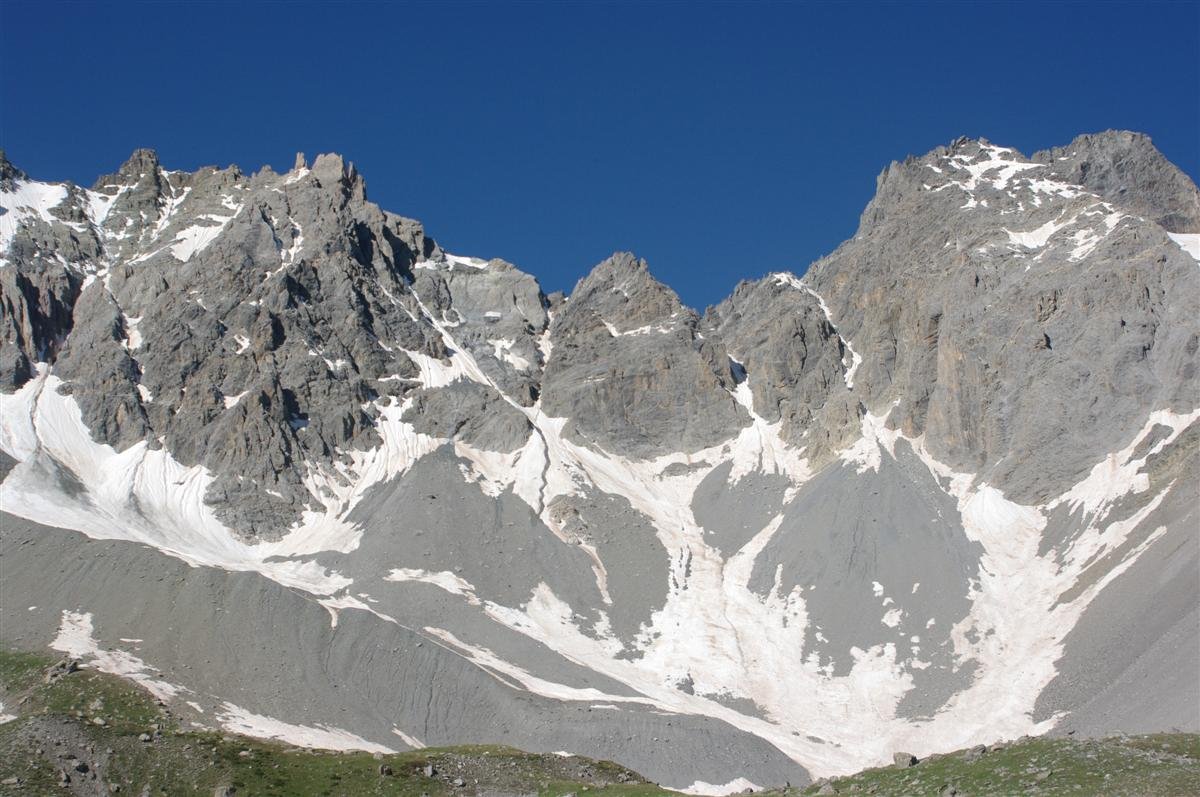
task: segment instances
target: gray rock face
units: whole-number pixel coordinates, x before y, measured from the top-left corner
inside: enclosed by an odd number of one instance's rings
[[[448,258],[412,223],[366,203],[362,178],[334,155],[283,176],[204,168],[195,174],[165,171],[152,151],[141,150],[87,193],[68,185],[58,207],[22,222],[7,254],[16,267],[2,270],[5,383],[15,387],[29,378],[32,361],[51,361],[71,385],[93,435],[119,448],[159,437],[180,462],[206,464],[219,478],[208,499],[239,533],[274,539],[312,499],[303,486],[305,462],[334,462],[338,451],[375,445],[372,401],[421,387],[419,369],[405,351],[441,359],[449,354],[438,325],[452,329],[488,380],[511,400],[569,420],[569,434],[603,449],[637,457],[712,446],[746,424],[746,415],[729,393],[745,377],[757,412],[816,462],[854,438],[863,409],[900,399],[891,419],[912,435],[928,432],[933,451],[965,469],[993,471],[990,478],[1026,498],[1049,495],[1133,428],[1120,422],[1144,402],[1181,405],[1196,366],[1196,338],[1179,316],[1195,288],[1191,260],[1154,225],[1122,214],[1151,212],[1170,229],[1192,225],[1196,189],[1140,135],[1112,133],[1087,137],[1028,161],[1016,153],[969,141],[887,169],[857,236],[811,270],[809,289],[775,277],[745,284],[701,321],[631,255],[617,255],[597,267],[560,308],[545,348],[556,352],[542,379],[549,302],[533,279],[505,263]],[[1042,446],[1071,431],[1079,405],[1114,434],[1092,446]],[[1068,213],[1073,221],[1039,245],[1039,235]],[[521,423],[512,417],[502,445],[515,446]],[[1053,463],[1040,474],[1022,463],[1046,459]],[[1070,182],[1109,197],[1109,208]],[[869,356],[857,367],[850,340]],[[28,179],[8,164],[8,184]],[[1095,384],[1112,385],[1096,403]],[[1067,386],[1043,396],[1040,384]]]
[[[1156,149],[1148,136],[1135,132],[1110,130],[1100,134],[1082,135],[1066,146],[1035,153],[1030,159],[1046,165],[1048,174],[1065,182],[1082,186],[1111,202],[1160,225],[1169,232],[1193,233],[1200,228],[1200,193],[1194,183]]]
[[[646,458],[674,450],[694,451],[716,444],[747,423],[748,417],[729,393],[737,383],[727,351],[720,342],[703,337],[698,316],[679,302],[677,295],[650,276],[646,263],[625,252],[607,259],[581,281],[550,327],[554,351],[543,378],[542,407],[549,416],[570,418],[569,432],[574,438],[612,452]]]
[[[0,235],[0,370],[0,383],[6,390],[18,387],[31,377],[32,364],[54,358],[71,327],[71,311],[82,285],[81,269],[100,254],[100,245],[93,231],[84,222],[77,189],[72,186],[47,186],[31,181],[26,174],[12,165],[0,150],[0,192],[4,235]]]
[[[417,271],[413,288],[433,315],[453,330],[455,340],[468,350],[488,379],[507,395],[524,406],[531,406],[537,399],[544,356],[539,344],[548,324],[548,302],[535,279],[502,260],[474,261],[452,257],[424,261]]]
[[[26,281],[4,290],[4,303],[15,305],[11,338],[27,360],[33,346],[68,380],[91,434],[121,451],[141,439],[160,441],[183,463],[207,465],[218,477],[207,499],[237,533],[270,539],[278,537],[313,499],[303,484],[306,462],[336,462],[339,450],[376,444],[371,403],[380,393],[416,388],[419,370],[405,351],[441,359],[447,352],[410,289],[410,266],[430,248],[416,223],[383,212],[366,202],[361,177],[334,155],[284,176],[264,172],[247,179],[236,168],[185,173],[163,171],[152,151],[138,150],[116,175],[101,179],[91,195],[72,190],[65,201],[98,207],[86,228],[103,246],[102,253],[90,252],[55,272],[23,258],[2,279]],[[38,331],[51,319],[67,315],[70,321],[50,334]],[[12,384],[23,382],[20,361],[4,377]],[[29,308],[30,281],[45,298]]]
[[[811,268],[806,280],[825,298],[842,330],[864,354],[854,390],[865,407],[880,408],[896,402],[890,421],[911,436],[922,435],[936,456],[962,470],[980,473],[1018,499],[1038,501],[1071,485],[1098,459],[1131,439],[1144,420],[1144,408],[1169,406],[1188,411],[1196,404],[1197,331],[1184,310],[1200,301],[1195,262],[1166,236],[1163,227],[1132,215],[1132,210],[1056,180],[1046,167],[985,143],[965,142],[891,166],[880,176],[878,193],[865,212],[858,234]]]
[[[853,381],[854,355],[822,309],[819,297],[789,275],[774,275],[756,282],[739,284],[731,296],[708,313],[705,320],[719,338],[728,341],[751,388],[755,412],[769,422],[782,422],[782,437],[792,444],[812,446],[814,455],[845,441],[847,431],[855,432],[860,411],[858,401],[848,394]]]
[[[525,416],[504,401],[496,391],[478,383],[459,379],[444,388],[419,390],[412,396],[413,402],[401,419],[411,422],[416,430],[434,437],[455,438],[484,449],[508,453],[522,446],[533,430]]]
[[[44,647],[69,613],[92,612],[104,646],[145,637],[139,653],[203,703],[214,725],[224,702],[311,729],[330,724],[375,744],[500,742],[614,758],[674,787],[716,788],[742,777],[762,787],[884,762],[901,745],[921,756],[1007,732],[1196,729],[1195,698],[1196,499],[1200,483],[1200,268],[1170,234],[1200,233],[1196,187],[1138,134],[1108,131],[1032,156],[966,138],[885,169],[856,235],[807,271],[747,281],[701,317],[628,253],[596,265],[569,296],[549,294],[514,265],[447,254],[416,223],[370,204],[361,175],[336,154],[248,176],[235,167],[171,172],[145,149],[90,188],[35,182],[0,155],[0,492],[5,507],[0,612],[6,643]]]

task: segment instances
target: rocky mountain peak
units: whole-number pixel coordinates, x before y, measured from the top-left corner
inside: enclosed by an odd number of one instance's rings
[[[10,191],[14,181],[23,180],[27,179],[27,175],[9,161],[4,150],[0,148],[0,190]]]
[[[1069,145],[1035,153],[1030,160],[1046,165],[1046,173],[1066,182],[1080,185],[1113,203],[1152,220],[1173,233],[1200,233],[1200,192],[1192,181],[1157,149],[1148,135],[1127,130],[1108,130],[1103,132],[1078,136]]]
[[[586,316],[596,323],[608,324],[621,333],[657,322],[664,323],[694,319],[695,313],[683,305],[675,292],[652,275],[646,261],[629,252],[617,252],[594,267],[588,275],[578,283],[561,318],[563,324],[577,323]]]
[[[338,186],[351,201],[361,202],[366,200],[365,182],[352,163],[347,163],[340,154],[333,153],[318,155],[311,168],[311,175],[323,186]]]
[[[619,278],[629,275],[648,274],[649,270],[647,262],[633,253],[628,251],[616,252],[594,267],[588,276],[598,279]]]
[[[641,456],[652,456],[679,444],[689,451],[711,444],[749,420],[731,393],[737,382],[725,345],[702,334],[697,313],[682,304],[675,292],[652,276],[645,261],[628,252],[618,252],[595,267],[577,286],[554,320],[551,331],[555,354],[547,366],[542,389],[543,406],[549,414],[573,417],[569,433],[610,450]],[[655,396],[652,402],[639,402],[636,396],[645,389]]]
[[[118,174],[130,179],[135,182],[146,175],[155,173],[160,167],[160,162],[156,150],[148,148],[137,148],[118,170]]]

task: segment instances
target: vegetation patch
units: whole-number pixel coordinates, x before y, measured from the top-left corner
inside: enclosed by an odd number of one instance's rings
[[[310,795],[332,797],[364,795],[506,795],[652,797],[672,794],[618,764],[573,756],[528,753],[502,746],[463,746],[390,754],[318,751],[212,731],[184,730],[166,705],[128,681],[40,655],[0,650],[0,701],[12,719],[0,725],[0,795],[118,794],[145,795]],[[1091,740],[1031,738],[930,757],[910,766],[894,765],[796,788],[763,792],[768,797],[845,794],[915,797],[919,795],[1142,795],[1152,797],[1200,795],[1200,734],[1158,734]]]
[[[1200,795],[1200,734],[1155,734],[1080,740],[1069,738],[1029,738],[932,757],[907,767],[897,766],[869,769],[852,776],[818,782],[798,793],[806,795],[852,794],[904,797],[923,794],[944,797],[971,795],[1119,795],[1153,797]]]
[[[468,746],[429,749],[389,755],[311,750],[224,733],[183,729],[167,707],[139,687],[117,677],[34,654],[0,651],[0,701],[13,720],[0,724],[0,795],[114,794],[151,795],[325,795],[329,797],[365,795],[525,794],[559,797],[570,793],[641,797],[672,794],[620,765],[573,756],[531,754],[503,746]]]

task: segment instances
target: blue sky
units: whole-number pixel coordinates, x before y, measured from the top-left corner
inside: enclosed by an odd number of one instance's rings
[[[36,177],[85,183],[117,167],[136,146],[154,147],[169,168],[223,165],[290,167],[295,152],[340,151],[366,175],[369,197],[390,210],[419,218],[449,252],[507,259],[538,276],[547,291],[568,288],[614,249],[634,250],[692,306],[702,307],[723,298],[739,280],[783,268],[799,272],[852,234],[883,166],[966,134],[1030,152],[1109,127],[1142,130],[1195,180],[1200,165],[1200,3],[709,4],[463,3],[417,4],[64,4],[7,0],[0,4],[0,143],[14,162]]]

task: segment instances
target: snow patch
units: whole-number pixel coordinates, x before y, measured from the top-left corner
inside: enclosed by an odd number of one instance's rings
[[[281,249],[280,254],[281,262],[284,266],[288,266],[292,265],[303,248],[304,240],[303,229],[298,223],[289,218],[291,226],[292,241],[290,246],[286,249]]]
[[[449,265],[452,270],[456,266],[466,267],[476,270],[482,270],[488,268],[488,261],[480,258],[461,256],[446,253],[444,256],[445,262]]]
[[[392,733],[400,737],[410,748],[417,749],[423,749],[428,746],[418,738],[408,734],[396,727],[392,727]]]
[[[376,753],[395,753],[393,749],[366,740],[346,730],[323,724],[312,726],[295,725],[270,717],[253,713],[230,702],[223,702],[217,717],[224,730],[256,738],[278,740],[295,746],[344,751],[354,750]]]
[[[616,326],[605,320],[601,320],[611,337],[634,336],[638,336],[657,333],[668,333],[673,331],[673,327],[668,324],[652,324],[624,331],[620,331]]]
[[[14,181],[13,191],[0,191],[0,209],[6,212],[0,213],[0,254],[7,253],[18,230],[33,220],[39,220],[48,224],[62,223],[49,212],[60,205],[67,197],[67,189],[65,185],[28,181]]]
[[[136,656],[121,650],[107,650],[101,647],[94,635],[93,618],[92,613],[76,612],[64,610],[56,637],[48,646],[83,661],[86,665],[100,671],[120,676],[136,683],[160,700],[168,701],[187,689],[162,680],[156,670]]]
[[[878,472],[883,451],[894,456],[894,447],[901,434],[900,429],[887,429],[887,419],[898,402],[891,404],[883,415],[877,415],[868,411],[861,421],[862,436],[853,444],[839,453],[839,457],[844,463],[856,466],[856,472],[860,474],[869,470]]]
[[[1200,264],[1200,234],[1192,233],[1171,233],[1167,232],[1168,237],[1195,260]]]
[[[1045,246],[1053,234],[1075,222],[1073,217],[1064,223],[1057,220],[1051,220],[1032,230],[1026,231],[1012,231],[1005,228],[1004,232],[1009,236],[1010,242],[1031,249],[1037,249]]]
[[[418,569],[398,568],[390,571],[383,579],[394,582],[415,582],[433,585],[449,593],[463,597],[470,605],[480,605],[481,601],[476,596],[474,588],[471,584],[455,574],[448,571],[432,572]]]
[[[121,195],[129,190],[131,186],[120,186],[116,192],[111,195],[89,190],[84,191],[85,201],[84,210],[91,223],[98,228],[102,227],[116,201]]]
[[[508,339],[490,339],[486,342],[493,348],[493,355],[497,359],[508,363],[518,370],[523,371],[527,371],[532,369],[532,364],[525,358],[511,351],[516,342]]]
[[[138,327],[142,319],[142,316],[134,317],[129,317],[122,314],[123,324],[126,331],[126,337],[123,343],[123,347],[129,351],[133,351],[141,347],[144,341]]]
[[[206,225],[193,225],[178,233],[175,237],[175,243],[169,246],[174,257],[181,262],[187,262],[194,255],[209,246],[221,233],[227,224],[235,218],[243,207],[239,204],[234,213],[228,216],[212,214],[201,215],[197,218],[211,223]]]
[[[739,794],[748,790],[753,791],[760,791],[761,787],[743,777],[739,777],[724,784],[717,785],[698,780],[694,781],[690,786],[682,787],[673,787],[671,790],[691,795],[711,795],[715,797],[726,797],[724,795]]]
[[[1177,438],[1185,429],[1200,418],[1200,407],[1190,413],[1180,414],[1164,409],[1151,413],[1140,431],[1124,449],[1110,454],[1094,466],[1087,476],[1063,495],[1047,504],[1046,508],[1050,510],[1065,504],[1072,513],[1081,511],[1090,516],[1102,516],[1113,503],[1129,494],[1145,492],[1150,486],[1148,474],[1140,472],[1150,457],[1158,453]],[[1170,431],[1141,457],[1134,460],[1132,454],[1157,426],[1166,426]]]

